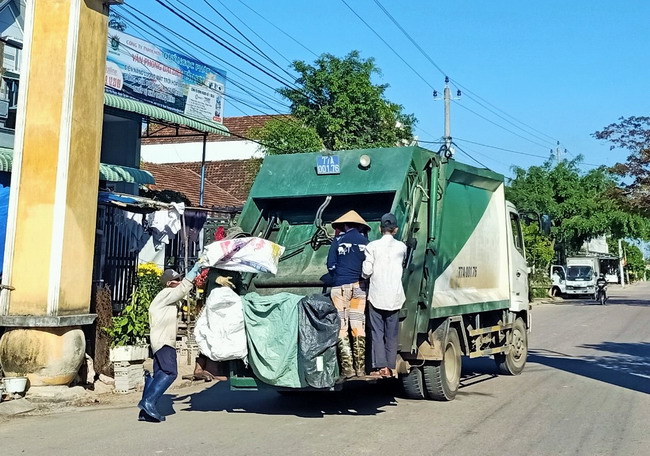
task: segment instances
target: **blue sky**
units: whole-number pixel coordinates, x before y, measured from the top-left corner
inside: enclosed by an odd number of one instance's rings
[[[589,164],[611,164],[626,157],[625,151],[610,151],[607,146],[591,138],[590,134],[622,116],[648,115],[650,100],[648,96],[650,35],[647,19],[650,15],[650,2],[636,1],[607,2],[582,0],[531,2],[498,0],[486,1],[380,1],[450,78],[500,109],[489,108],[527,131],[518,128],[479,105],[467,94],[452,105],[452,136],[459,139],[458,144],[475,158],[496,171],[509,175],[511,165],[526,166],[543,163],[544,159],[510,153],[468,143],[462,139],[547,157],[557,138],[569,152],[568,158],[582,153]],[[258,0],[208,0],[279,64],[286,67],[287,63],[224,8],[224,4],[246,24],[287,58],[314,61],[312,54],[253,13],[253,9],[317,54],[327,52],[341,56],[356,48],[365,57],[374,57],[383,74],[375,81],[389,84],[388,99],[403,105],[406,113],[414,113],[419,121],[416,133],[422,140],[437,140],[443,135],[443,103],[433,100],[430,87],[415,74],[339,0],[320,1]],[[445,77],[427,61],[371,0],[346,0],[412,66],[442,93]],[[273,86],[280,85],[217,45],[166,10],[154,0],[126,1],[220,57]],[[224,29],[233,30],[201,0],[181,0]],[[276,112],[266,107],[255,110],[227,98],[225,116]],[[234,81],[244,82],[267,94],[272,91],[222,64],[216,65],[226,69]],[[140,14],[127,7],[117,7],[116,11],[127,11],[127,33],[152,38],[131,25],[129,14]],[[178,39],[173,41],[188,54],[205,61],[207,57]],[[236,97],[252,100],[231,84],[227,89]],[[463,106],[500,125],[494,125],[458,105]],[[178,0],[163,0],[185,10]],[[469,158],[460,154],[459,159],[472,163]],[[532,132],[517,121],[535,128]],[[274,109],[282,111],[281,105],[273,104]]]

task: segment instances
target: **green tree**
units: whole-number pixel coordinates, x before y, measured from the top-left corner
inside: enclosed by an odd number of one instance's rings
[[[629,154],[624,162],[619,162],[611,168],[611,172],[620,177],[622,187],[627,201],[634,207],[646,214],[650,214],[650,117],[642,116],[633,116],[626,118],[621,117],[617,123],[613,123],[594,133],[593,136],[597,139],[609,142],[610,150],[619,149],[627,150]]]
[[[515,177],[507,189],[507,197],[521,210],[548,214],[552,217],[554,225],[552,232],[555,241],[570,252],[578,251],[586,240],[605,234],[611,235],[616,238],[634,238],[647,239],[650,235],[650,221],[625,203],[615,179],[608,170],[603,167],[583,173],[578,169],[579,158],[572,161],[564,161],[554,167],[550,161],[541,166],[534,166],[527,169],[514,168]]]
[[[259,145],[259,150],[266,154],[281,154],[318,151],[323,150],[323,143],[315,129],[304,124],[289,116],[281,118],[275,118],[269,121],[262,126],[253,128],[248,132],[251,137],[260,141],[263,145]]]
[[[303,61],[295,61],[292,66],[299,76],[296,82],[298,89],[283,88],[278,91],[291,102],[291,113],[295,118],[316,131],[326,149],[331,150],[340,150],[358,148],[389,147],[410,142],[412,138],[412,130],[417,120],[412,114],[403,114],[401,105],[389,101],[385,98],[386,84],[374,84],[371,77],[382,74],[372,58],[362,59],[358,51],[352,51],[342,59],[329,54],[323,54],[311,65]]]
[[[522,229],[526,251],[527,260],[529,265],[535,268],[535,272],[547,273],[555,253],[553,240],[549,237],[540,232],[539,227],[533,224],[530,225],[522,224]]]

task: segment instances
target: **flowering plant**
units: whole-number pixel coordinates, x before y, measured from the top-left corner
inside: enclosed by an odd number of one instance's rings
[[[111,346],[141,345],[146,343],[146,337],[149,331],[149,320],[148,311],[150,303],[161,289],[160,278],[162,271],[158,266],[152,263],[146,263],[138,266],[135,286],[128,305],[123,310],[119,316],[113,317],[112,321],[112,325],[104,329],[111,339]]]

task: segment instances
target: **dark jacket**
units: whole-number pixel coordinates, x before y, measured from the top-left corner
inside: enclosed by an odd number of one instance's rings
[[[363,261],[365,260],[365,247],[368,243],[368,239],[357,230],[353,228],[332,241],[327,260],[327,267],[333,279],[332,286],[339,286],[358,282],[361,278]]]

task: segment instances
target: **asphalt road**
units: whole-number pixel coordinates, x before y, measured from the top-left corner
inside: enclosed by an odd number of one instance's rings
[[[165,396],[163,410],[171,414],[164,424],[138,423],[136,407],[91,408],[45,416],[22,417],[0,424],[0,454],[101,455],[211,454],[230,455],[293,454],[352,455],[376,454],[414,455],[649,455],[650,447],[650,283],[613,291],[609,305],[602,307],[579,300],[535,307],[528,365],[519,377],[497,376],[491,359],[466,360],[461,390],[455,401],[443,403],[402,399],[390,384],[367,385],[339,393],[286,398],[274,392],[233,393],[223,384],[184,390],[178,397]]]

